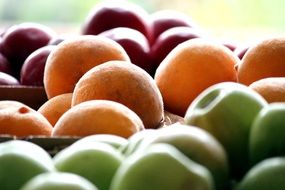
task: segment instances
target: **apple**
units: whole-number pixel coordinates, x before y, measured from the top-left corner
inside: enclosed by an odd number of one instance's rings
[[[86,179],[78,175],[70,173],[58,172],[51,172],[47,173],[39,174],[27,182],[20,190],[41,190],[39,189],[46,190],[93,190],[97,190],[97,187],[95,186],[90,182]]]
[[[33,177],[37,175],[42,173],[56,171],[51,158],[49,154],[43,149],[37,145],[30,142],[19,140],[13,140],[1,143],[0,144],[0,190],[14,190],[18,189],[22,186],[29,180]]]
[[[113,28],[122,27],[126,27],[134,29],[139,31],[146,36],[147,39],[149,39],[151,34],[150,27],[148,21],[148,13],[141,7],[129,2],[125,1],[106,1],[96,5],[90,12],[86,19],[82,30],[82,34],[86,35],[87,34],[91,34],[96,35],[102,32]]]
[[[263,97],[253,90],[244,85],[232,82],[223,82],[212,86],[203,91],[190,105],[185,115],[185,124],[196,126],[204,129],[213,135],[224,147],[227,153],[231,170],[231,175],[236,178],[240,178],[249,167],[249,155],[248,153],[250,129],[255,118],[259,112],[263,107],[267,106],[267,102],[263,98]]]
[[[247,172],[247,173],[242,180],[237,186],[238,187],[234,189],[236,190],[284,190],[285,188],[285,182],[284,178],[285,174],[285,158],[283,157],[276,157],[272,158],[266,159],[265,160],[257,164]]]
[[[99,142],[88,142],[84,143],[75,144],[61,151],[55,155],[54,160],[55,167],[59,170],[57,171],[73,173],[81,176],[87,179],[95,185],[101,190],[108,190],[112,179],[116,171],[120,165],[123,160],[122,154],[116,149],[110,145],[105,143]]]
[[[172,145],[190,159],[197,163],[202,165],[208,169],[211,173],[214,179],[215,183],[216,189],[225,189],[229,184],[229,168],[227,156],[225,151],[222,145],[209,133],[203,129],[178,123],[176,123],[160,129],[156,131],[155,135],[150,135],[145,137],[140,144],[136,149],[135,153],[141,151],[145,151],[146,148],[153,144],[164,143]]]
[[[196,25],[189,16],[180,12],[172,10],[161,10],[155,12],[150,15],[150,19],[152,31],[152,37],[150,42],[151,46],[156,40],[159,35],[168,29],[172,28],[173,27],[183,26],[190,27],[196,27]]]
[[[152,65],[150,63],[148,55],[150,50],[149,46],[148,41],[144,35],[138,31],[130,28],[122,27],[117,27],[119,28],[114,28],[103,32],[99,34],[99,36],[103,36],[111,39],[115,41],[121,45],[125,50],[130,58],[131,62],[136,65],[143,69],[149,73],[151,73],[152,69]]]
[[[5,56],[0,52],[0,72],[2,72],[6,73],[11,74],[11,67],[9,62]]]
[[[0,85],[20,85],[19,81],[14,77],[13,76],[3,72],[0,72]]]
[[[188,27],[182,26],[180,27],[175,27],[168,29],[159,35],[155,42],[154,43],[151,47],[150,55],[152,63],[154,66],[154,72],[159,65],[172,49],[173,49],[178,45],[183,42],[191,39],[198,38],[205,36],[204,34],[196,29],[195,29]]]
[[[37,86],[43,86],[43,78],[46,61],[50,53],[56,46],[53,46],[49,45],[38,49],[29,55],[26,60],[25,60],[21,69],[20,76],[20,81],[22,85]]]
[[[253,165],[254,164],[262,160],[270,157],[279,156],[283,156],[285,153],[285,140],[283,135],[285,132],[285,102],[281,103],[274,103],[270,104],[262,109],[255,119],[253,123],[250,135],[250,157]]]
[[[165,144],[153,144],[142,152],[134,154],[126,158],[117,171],[112,181],[110,190],[177,190],[194,189],[213,190],[214,188],[213,180],[210,172],[203,166],[192,161],[171,145]]]
[[[35,50],[48,44],[49,41],[55,33],[51,29],[43,25],[34,23],[20,23],[22,24],[12,26],[8,28],[3,37],[2,44],[2,52],[9,61],[16,73],[17,78],[23,63],[25,59]]]
[[[139,131],[128,138],[128,144],[127,144],[120,149],[123,153],[125,156],[129,156],[135,152],[138,148],[144,139],[156,134],[156,130],[154,129],[147,129]]]
[[[74,143],[73,145],[76,145],[80,143],[100,142],[108,144],[117,149],[120,149],[128,144],[128,140],[120,136],[115,135],[111,134],[94,134],[96,135],[92,135],[82,138]]]

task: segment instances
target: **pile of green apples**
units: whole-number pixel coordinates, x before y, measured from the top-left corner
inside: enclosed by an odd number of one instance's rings
[[[184,119],[186,124],[196,126],[205,130],[215,137],[221,144],[226,152],[229,166],[229,177],[232,184],[230,189],[239,190],[278,190],[285,189],[285,184],[283,178],[285,174],[284,165],[285,167],[285,158],[283,158],[285,145],[283,134],[285,127],[285,102],[268,104],[260,95],[248,87],[237,83],[225,82],[211,86],[199,95],[191,104],[188,109]]]
[[[83,138],[52,156],[39,146],[30,142],[17,140],[0,143],[0,190],[56,190],[60,189],[97,190],[220,190],[281,190],[285,189],[285,157],[284,159],[285,141],[283,135],[285,124],[285,103],[268,104],[261,96],[247,86],[231,82],[225,82],[211,86],[199,95],[188,108],[183,123],[176,123],[156,129],[146,129],[135,134],[128,139],[108,134],[96,134]]]

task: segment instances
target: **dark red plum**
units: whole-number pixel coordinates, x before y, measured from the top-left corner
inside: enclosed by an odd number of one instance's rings
[[[108,1],[98,4],[92,9],[87,17],[82,29],[82,34],[86,35],[87,34],[96,35],[104,31],[114,28],[121,27],[125,27],[134,29],[139,31],[143,34],[149,39],[151,34],[149,23],[148,14],[143,8],[136,5],[132,3],[125,1]]]
[[[15,72],[16,77],[18,77],[19,72],[25,59],[35,50],[48,44],[54,33],[51,29],[43,25],[34,23],[24,23],[12,26],[8,28],[3,37],[2,46],[2,51],[11,64]]]
[[[19,85],[19,81],[17,79],[10,75],[6,73],[2,72],[0,72],[0,85]]]
[[[43,78],[46,61],[50,53],[56,46],[49,45],[38,49],[28,56],[23,65],[21,70],[20,77],[20,81],[22,85],[37,86],[43,86]]]
[[[194,24],[193,20],[187,15],[177,11],[171,10],[161,10],[156,12],[155,12],[150,15],[150,19],[152,31],[152,35],[151,44],[153,44],[153,43],[159,35],[168,29],[175,27],[183,26],[192,27],[196,27],[196,24]]]
[[[0,72],[5,72],[3,73],[11,74],[11,67],[9,62],[4,55],[0,52]]]
[[[148,72],[149,74],[152,70],[148,55],[149,53],[149,46],[148,41],[144,35],[138,31],[130,28],[122,27],[118,27],[120,28],[116,28],[108,30],[98,35],[103,36],[109,38],[115,41],[121,45],[125,50],[129,56],[132,63],[142,68]]]
[[[156,40],[151,48],[150,54],[152,65],[153,63],[155,70],[163,60],[168,54],[171,51],[178,45],[183,42],[191,39],[205,37],[206,39],[206,35],[199,31],[193,28],[187,27],[173,27],[163,32]]]

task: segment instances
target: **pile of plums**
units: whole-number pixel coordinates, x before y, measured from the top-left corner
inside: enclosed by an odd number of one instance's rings
[[[47,27],[43,25],[34,23],[23,23],[21,24],[12,26],[2,33],[0,41],[0,85],[20,85],[43,86],[43,73],[45,65],[46,60],[50,52],[55,46],[48,46],[49,42],[55,35],[53,31]]]

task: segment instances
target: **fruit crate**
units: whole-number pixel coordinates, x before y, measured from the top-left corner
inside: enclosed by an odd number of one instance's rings
[[[43,87],[25,86],[20,85],[18,86],[8,86],[0,85],[0,100],[13,100],[21,102],[27,105],[36,110],[46,101],[47,101],[47,97],[45,91]]]

